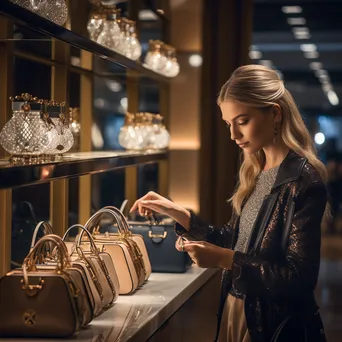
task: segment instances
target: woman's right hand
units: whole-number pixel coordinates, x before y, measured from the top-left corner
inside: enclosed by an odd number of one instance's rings
[[[187,230],[189,226],[190,216],[190,212],[184,208],[171,201],[164,197],[150,190],[147,194],[136,201],[130,210],[132,212],[138,210],[139,214],[143,216],[149,216],[153,212],[166,215],[172,218],[180,224]]]

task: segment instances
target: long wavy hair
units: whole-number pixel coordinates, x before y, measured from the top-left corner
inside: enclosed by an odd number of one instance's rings
[[[259,65],[244,65],[235,70],[230,78],[222,87],[218,99],[218,104],[228,100],[242,104],[247,106],[256,107],[262,110],[276,104],[280,106],[282,114],[282,119],[279,134],[285,144],[299,155],[307,158],[309,163],[314,166],[319,173],[323,181],[327,182],[327,172],[325,166],[317,157],[313,141],[294,100],[291,94],[285,87],[283,82],[275,71],[269,68]],[[255,189],[257,177],[264,167],[266,159],[262,149],[254,154],[249,154],[244,151],[243,160],[239,173],[239,180],[236,191],[230,199],[235,212],[240,215],[243,200]],[[326,210],[326,219],[329,215],[329,210]]]

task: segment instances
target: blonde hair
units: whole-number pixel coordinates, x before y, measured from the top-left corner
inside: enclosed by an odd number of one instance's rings
[[[297,106],[291,94],[285,87],[283,82],[275,71],[266,67],[259,65],[244,65],[235,70],[230,78],[222,87],[218,99],[218,104],[228,100],[248,106],[264,109],[276,104],[280,106],[282,114],[282,120],[279,134],[286,145],[299,155],[307,158],[309,163],[318,171],[323,181],[327,182],[327,172],[325,166],[317,157],[313,142],[309,132],[305,125]],[[266,160],[263,149],[254,154],[249,154],[244,151],[244,156],[239,173],[239,182],[236,191],[230,199],[234,210],[239,216],[241,212],[242,201],[255,189],[257,175],[262,171]]]

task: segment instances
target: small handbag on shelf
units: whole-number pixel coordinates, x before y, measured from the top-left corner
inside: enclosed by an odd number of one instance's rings
[[[65,233],[62,240],[65,240],[71,230],[76,228],[81,229],[81,233],[77,235],[75,243],[66,242],[72,265],[80,269],[85,273],[89,286],[87,287],[91,292],[95,315],[97,315],[105,308],[112,304],[117,299],[119,292],[119,283],[117,275],[111,256],[107,253],[103,251],[99,252],[89,231],[81,225],[77,224],[70,227]],[[87,242],[90,248],[84,249],[81,243],[83,233],[87,234]]]
[[[99,249],[108,253],[112,258],[118,275],[119,281],[120,294],[128,294],[132,293],[145,282],[146,273],[141,251],[135,241],[130,237],[130,233],[122,223],[121,217],[115,212],[109,209],[101,209],[94,214],[85,224],[85,228],[92,232],[93,230],[98,231],[98,226],[102,217],[106,214],[113,218],[119,228],[120,237],[114,237],[107,234],[93,234],[94,242]]]
[[[30,337],[34,338],[43,337],[67,337],[73,335],[91,316],[90,308],[87,304],[87,299],[80,286],[83,278],[76,279],[78,273],[71,267],[64,243],[58,235],[47,235],[40,239],[25,259],[21,269],[13,270],[0,279],[0,336],[7,337]],[[53,265],[40,269],[37,264],[43,260],[46,242],[55,245],[57,262]]]

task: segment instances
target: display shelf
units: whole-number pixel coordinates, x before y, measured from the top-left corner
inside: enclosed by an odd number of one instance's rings
[[[169,81],[169,78],[144,67],[140,62],[132,60],[116,52],[96,43],[88,38],[75,33],[44,18],[26,9],[14,4],[7,0],[0,0],[0,14],[7,16],[30,28],[54,38],[58,39],[78,48],[88,51],[103,58],[129,69],[136,71],[142,75],[165,83]]]
[[[31,185],[62,178],[68,178],[114,170],[135,165],[157,162],[167,158],[168,151],[138,152],[114,151],[100,151],[98,152],[90,152],[68,153],[63,156],[63,160],[55,162],[50,162],[28,165],[15,165],[4,159],[0,159],[0,189]]]

